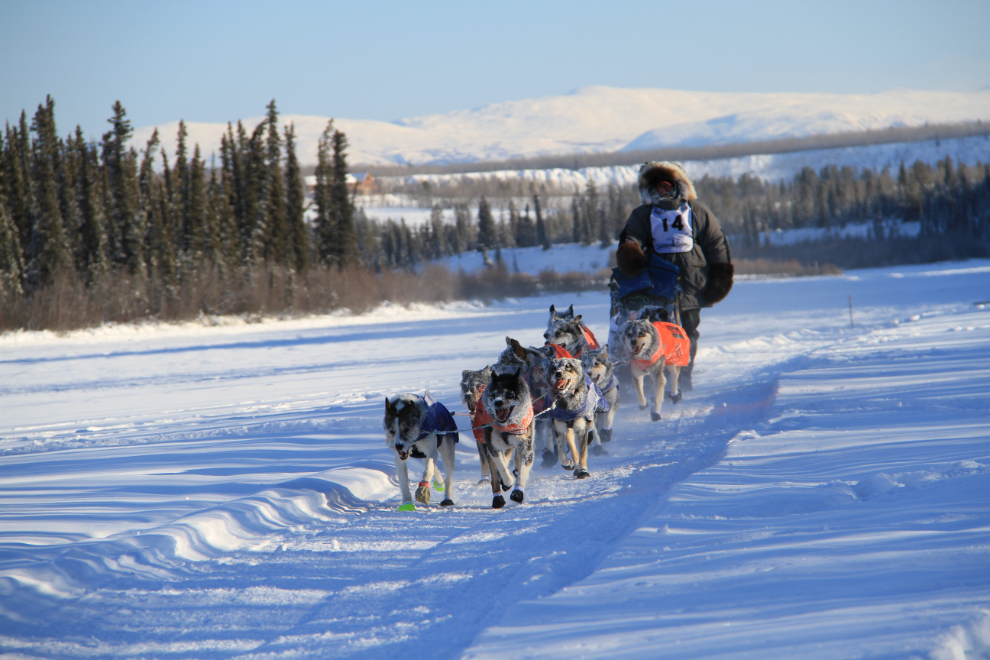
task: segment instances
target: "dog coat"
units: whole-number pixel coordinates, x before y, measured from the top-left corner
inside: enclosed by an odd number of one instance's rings
[[[420,426],[420,433],[417,442],[433,434],[439,435],[438,447],[445,437],[450,438],[453,443],[458,443],[458,430],[455,422],[450,412],[427,391],[424,397],[418,397],[426,404],[426,412]]]
[[[573,421],[579,418],[585,418],[592,419],[596,412],[608,412],[609,406],[597,384],[594,383],[587,374],[584,374],[585,383],[587,387],[587,395],[583,406],[577,410],[569,410],[555,407],[550,409],[547,415],[553,419],[566,422]]]
[[[475,415],[472,420],[474,437],[480,444],[485,444],[484,427],[489,426],[496,428],[504,434],[511,435],[523,435],[532,423],[534,418],[534,414],[532,406],[524,419],[520,422],[514,424],[510,423],[502,425],[485,410],[483,403],[479,400]]]
[[[600,346],[596,338],[590,329],[586,326],[582,324],[582,330],[587,343],[589,349],[594,350],[600,349]]]
[[[610,376],[609,380],[603,385],[605,386],[600,386],[600,390],[602,394],[606,393],[618,386],[618,380],[614,372]]]
[[[672,323],[652,322],[658,331],[659,339],[659,346],[656,352],[647,359],[634,359],[630,362],[645,371],[663,357],[665,365],[687,366],[690,360],[690,342],[683,328]]]
[[[557,344],[547,343],[546,345],[553,347],[555,353],[554,358],[573,358],[573,357],[566,348],[562,346]]]

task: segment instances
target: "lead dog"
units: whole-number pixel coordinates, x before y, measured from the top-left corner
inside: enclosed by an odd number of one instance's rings
[[[682,396],[678,389],[678,379],[681,367],[688,365],[690,344],[682,327],[670,323],[654,322],[642,319],[628,322],[622,333],[624,345],[630,361],[630,367],[641,411],[648,406],[643,390],[643,380],[646,375],[652,376],[655,381],[651,411],[651,420],[661,421],[661,409],[668,376],[672,387],[670,397],[675,404]]]
[[[580,360],[572,358],[556,358],[552,360],[553,368],[552,384],[555,397],[554,406],[546,413],[553,419],[558,438],[564,437],[575,461],[574,476],[578,479],[588,478],[590,474],[587,469],[587,454],[589,429],[593,431],[597,412],[609,409],[599,389],[583,371]],[[563,455],[562,449],[558,446],[558,453]]]
[[[613,370],[613,365],[608,352],[608,343],[600,349],[596,350],[589,349],[584,352],[581,359],[583,370],[599,388],[608,406],[608,411],[596,413],[596,429],[602,444],[611,441],[612,431],[612,426],[619,402],[619,393],[618,380]],[[600,445],[595,445],[594,449],[598,451]]]
[[[453,506],[453,477],[455,466],[455,444],[458,440],[457,427],[447,409],[427,392],[424,397],[413,394],[399,394],[391,400],[385,399],[384,429],[386,436],[386,444],[394,451],[398,482],[404,500],[399,510],[415,510],[410,490],[407,461],[409,457],[424,459],[425,469],[416,491],[416,500],[423,504],[430,504],[430,489],[438,456],[443,461],[445,497],[440,506]]]
[[[503,373],[496,369],[482,396],[482,404],[491,419],[485,430],[485,442],[483,446],[486,453],[492,475],[493,509],[505,506],[505,500],[500,491],[496,473],[504,485],[512,482],[508,464],[509,456],[514,449],[518,463],[518,476],[509,499],[519,503],[524,502],[524,492],[534,459],[533,437],[534,415],[529,388],[522,375],[521,370]]]

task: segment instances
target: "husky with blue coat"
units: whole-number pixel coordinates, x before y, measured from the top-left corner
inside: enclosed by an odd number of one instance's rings
[[[409,484],[407,461],[410,457],[424,460],[425,466],[422,478],[416,491],[416,501],[428,506],[430,499],[430,486],[433,481],[437,458],[443,462],[445,499],[441,502],[441,506],[453,506],[453,476],[455,468],[455,445],[458,441],[457,426],[447,408],[433,398],[428,391],[423,397],[413,394],[401,394],[385,401],[384,429],[386,436],[386,443],[394,452],[398,480],[403,499],[400,510],[415,510]]]
[[[617,411],[619,400],[619,391],[618,382],[608,350],[608,343],[600,349],[596,350],[588,349],[581,356],[582,368],[600,390],[608,406],[607,411],[597,413],[596,422],[597,433],[602,443],[611,441],[613,420]]]
[[[552,362],[553,371],[551,378],[552,389],[555,397],[553,406],[546,414],[553,419],[558,441],[558,455],[563,456],[564,452],[559,440],[564,437],[576,465],[564,467],[573,467],[575,477],[579,479],[588,478],[590,474],[587,469],[587,452],[589,441],[589,431],[594,431],[597,412],[607,412],[608,404],[598,387],[584,371],[580,360],[572,358],[554,358]]]

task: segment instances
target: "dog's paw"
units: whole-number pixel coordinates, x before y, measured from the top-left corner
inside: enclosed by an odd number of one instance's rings
[[[642,410],[646,410],[649,406],[649,404],[642,404],[644,405],[639,405],[639,409]]]
[[[490,485],[490,478],[486,476],[479,480],[478,485]]]
[[[411,502],[405,502],[398,507],[398,511],[416,511],[414,504]]]
[[[682,391],[681,393],[679,390],[677,394],[673,394],[667,393],[667,398],[674,404],[678,403],[683,397]]]
[[[434,480],[433,484],[433,488],[439,492],[443,492],[445,489],[445,483],[442,481],[438,480]]]
[[[444,499],[440,504],[441,507],[449,507],[454,506],[454,501],[448,498],[449,499]]]
[[[499,509],[505,506],[506,503],[505,500],[501,494],[493,496],[492,509]]]
[[[574,464],[567,462],[563,462],[562,461],[561,466],[565,471],[571,471],[575,468]]]
[[[606,443],[611,441],[612,435],[612,429],[603,429],[600,431],[601,441],[602,443]]]
[[[602,455],[604,451],[603,447],[600,445],[593,445],[591,448],[593,455],[598,456]]]
[[[419,486],[416,491],[415,496],[415,500],[423,504],[429,505],[431,496],[429,485],[425,486]]]
[[[658,412],[653,411],[655,412],[651,412],[651,417],[652,421],[657,422],[661,420],[661,414]]]
[[[500,483],[502,491],[508,491],[512,488],[512,484],[507,484],[504,482],[499,481],[501,482]]]
[[[592,475],[585,469],[579,467],[574,471],[574,475],[576,479],[581,479],[588,478]]]
[[[523,503],[524,499],[524,494],[522,490],[517,489],[512,491],[510,495],[510,499],[515,502],[519,503]]]

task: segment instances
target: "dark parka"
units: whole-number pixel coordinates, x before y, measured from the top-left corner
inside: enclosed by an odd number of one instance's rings
[[[718,220],[708,208],[696,199],[696,192],[690,180],[680,167],[672,163],[662,162],[652,162],[644,165],[640,173],[639,182],[640,196],[645,203],[633,210],[620,236],[620,245],[633,240],[642,247],[647,264],[654,254],[654,243],[652,233],[651,213],[654,204],[666,210],[674,210],[686,201],[691,209],[694,246],[689,252],[657,255],[680,267],[682,292],[680,309],[692,309],[708,307],[724,298],[728,291],[722,281],[727,270],[731,288],[732,269],[729,247]],[[651,191],[661,179],[677,183],[679,195],[674,200],[650,201]],[[725,264],[714,268],[715,275],[710,283],[710,274],[713,270],[712,264]],[[709,287],[714,283],[716,291]],[[620,268],[624,265],[620,259]]]

